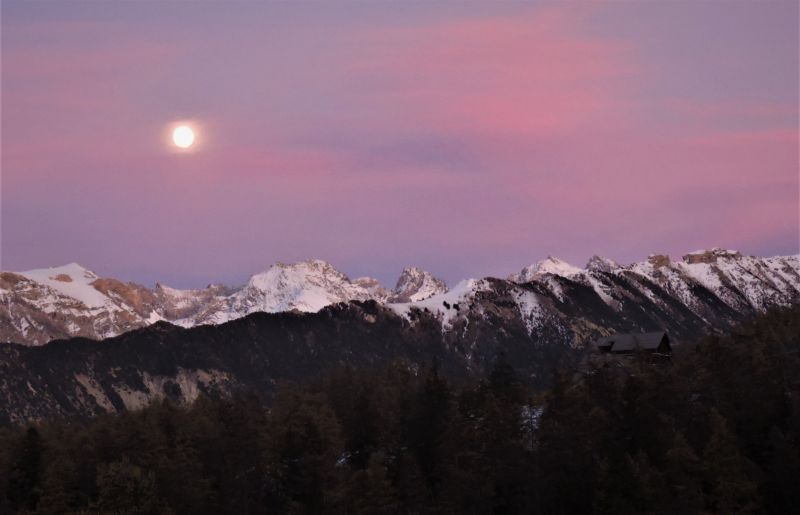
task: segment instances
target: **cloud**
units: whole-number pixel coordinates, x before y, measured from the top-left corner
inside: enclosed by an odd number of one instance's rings
[[[4,253],[21,262],[38,255],[37,266],[84,258],[130,266],[149,261],[180,272],[187,257],[196,261],[196,277],[210,277],[221,265],[245,275],[275,259],[329,258],[351,268],[399,267],[413,261],[433,264],[451,280],[489,270],[508,272],[549,253],[580,261],[598,251],[623,260],[658,250],[680,252],[709,245],[738,246],[749,252],[797,242],[797,103],[740,97],[724,89],[689,96],[694,80],[673,72],[682,65],[654,55],[642,41],[592,30],[596,5],[539,4],[463,13],[360,19],[330,27],[327,18],[301,29],[278,17],[270,21],[281,29],[265,31],[257,15],[234,34],[225,25],[179,26],[163,21],[146,24],[63,22],[4,28],[3,69],[3,199]],[[162,134],[166,123],[192,116],[202,125],[197,153],[168,153]],[[664,30],[651,34],[666,46],[676,44]]]
[[[602,116],[617,122],[623,117],[628,80],[636,71],[627,45],[623,42],[583,36],[579,32],[583,11],[550,8],[531,11],[520,16],[456,20],[370,32],[361,35],[361,49],[350,66],[364,100],[393,120],[393,127],[492,139],[518,139],[545,138],[593,125]]]

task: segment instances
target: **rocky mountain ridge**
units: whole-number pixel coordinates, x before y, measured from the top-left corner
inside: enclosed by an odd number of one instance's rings
[[[424,299],[447,290],[443,281],[416,267],[404,268],[394,290],[385,289],[376,279],[366,277],[352,280],[323,260],[309,260],[293,264],[276,263],[263,272],[255,274],[241,288],[231,288],[221,285],[210,285],[203,289],[177,289],[157,283],[153,290],[132,282],[126,283],[113,278],[103,278],[76,263],[57,267],[20,272],[0,272],[0,341],[11,341],[31,345],[41,345],[51,340],[78,336],[99,339],[107,338],[160,321],[165,321],[184,327],[222,323],[256,312],[279,312],[288,311],[315,312],[328,305],[342,302],[375,300],[382,303]]]
[[[447,331],[456,320],[476,315],[463,310],[478,298],[507,296],[532,334],[538,330],[542,317],[559,310],[547,303],[599,302],[612,311],[640,308],[631,305],[632,299],[643,298],[671,315],[683,310],[692,311],[694,324],[701,326],[725,325],[775,306],[787,306],[800,301],[800,259],[798,255],[763,258],[744,256],[737,251],[714,249],[690,253],[677,262],[664,255],[650,255],[646,260],[625,266],[595,255],[583,269],[551,257],[524,268],[507,279],[467,279],[449,291],[443,281],[416,267],[405,268],[392,291],[370,277],[352,280],[325,261],[313,260],[292,264],[279,263],[253,276],[241,289],[212,284],[205,289],[181,290],[158,284],[154,289],[99,276],[74,263],[61,267],[17,273],[0,272],[0,340],[38,346],[54,339],[78,336],[101,339],[164,320],[183,327],[223,323],[256,312],[316,312],[329,305],[345,302],[374,300],[407,318],[413,310],[428,310]]]

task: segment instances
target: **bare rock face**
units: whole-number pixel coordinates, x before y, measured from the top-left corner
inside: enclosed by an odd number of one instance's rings
[[[683,260],[688,264],[694,264],[703,263],[708,264],[717,262],[718,258],[738,259],[742,257],[741,253],[739,251],[722,249],[718,248],[714,248],[710,250],[697,251],[683,256]]]
[[[666,255],[656,254],[648,256],[647,260],[654,268],[658,268],[665,267],[669,266],[671,262],[670,257]]]
[[[145,317],[158,308],[158,300],[154,292],[140,285],[131,282],[127,283],[111,278],[99,278],[89,283],[93,288],[109,298],[114,299],[131,308],[137,315]]]

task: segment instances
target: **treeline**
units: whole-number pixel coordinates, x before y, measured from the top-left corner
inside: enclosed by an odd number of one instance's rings
[[[400,363],[379,371],[343,369],[312,385],[284,386],[269,410],[255,396],[241,395],[222,400],[201,399],[187,409],[159,401],[140,411],[98,418],[88,422],[56,422],[0,430],[0,512],[203,513],[563,513],[797,513],[800,499],[800,312],[794,310],[768,315],[729,336],[709,338],[660,363],[634,358],[611,362],[608,366],[557,371],[553,391],[536,393],[525,386],[501,354],[487,379],[470,387],[455,387],[442,377],[435,365],[415,373]]]

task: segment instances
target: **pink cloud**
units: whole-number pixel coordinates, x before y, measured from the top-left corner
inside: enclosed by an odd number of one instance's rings
[[[367,100],[393,112],[397,122],[407,127],[422,126],[439,130],[489,138],[546,138],[593,124],[602,116],[618,124],[625,115],[627,81],[637,71],[629,47],[622,42],[582,36],[577,31],[583,12],[550,7],[515,18],[463,19],[365,34],[361,51],[352,69],[365,84],[377,87],[367,93]]]
[[[558,6],[514,18],[449,21],[368,34],[353,70],[366,91],[366,102],[395,115],[392,125],[410,131],[421,128],[436,134],[460,137],[464,145],[481,155],[480,167],[487,171],[453,179],[470,182],[474,188],[461,198],[457,189],[451,189],[450,198],[459,198],[458,213],[468,222],[469,232],[447,237],[452,244],[468,246],[471,238],[493,245],[528,245],[533,234],[575,234],[591,227],[608,238],[649,232],[682,241],[695,233],[711,240],[756,241],[771,222],[782,233],[797,220],[797,196],[774,200],[776,187],[797,193],[797,132],[780,128],[780,121],[796,112],[796,106],[753,102],[648,99],[665,122],[661,127],[642,106],[641,95],[646,79],[642,58],[626,43],[587,35],[579,29],[584,15]],[[719,129],[734,118],[752,124],[738,131]],[[666,125],[666,112],[678,117],[674,127]],[[761,191],[751,199],[741,192]]]
[[[103,33],[106,44],[88,47],[64,45],[37,45],[3,50],[3,123],[10,129],[4,132],[4,162],[9,165],[5,172],[7,178],[32,179],[38,175],[52,173],[59,163],[79,158],[123,162],[149,151],[152,138],[158,128],[142,124],[141,101],[135,101],[141,70],[146,69],[150,81],[159,81],[182,52],[177,46],[115,35],[113,26],[101,26],[94,23],[36,23],[16,30],[41,34],[46,28],[48,37],[57,40],[69,40],[69,34],[77,30]]]
[[[205,32],[172,25],[143,38],[140,27],[115,24],[48,24],[28,28],[27,45],[3,49],[4,144],[3,149],[4,220],[16,235],[17,255],[52,256],[56,248],[65,261],[102,256],[110,262],[182,267],[196,257],[207,273],[226,265],[244,275],[277,259],[324,258],[352,263],[437,262],[448,274],[483,273],[504,263],[516,267],[548,254],[611,252],[637,256],[659,250],[680,252],[710,245],[747,247],[747,242],[778,241],[797,232],[797,131],[786,122],[796,118],[796,106],[738,98],[727,91],[676,99],[668,84],[685,85],[687,77],[657,75],[676,69],[664,57],[651,61],[641,41],[605,36],[588,26],[594,7],[558,5],[513,8],[514,16],[420,16],[328,27],[325,23],[304,28],[304,45],[295,45],[297,25],[266,32],[256,22],[240,36],[223,29],[210,39]],[[195,117],[201,131],[196,153],[171,153],[163,133],[165,124],[185,115]],[[128,252],[134,240],[139,253]]]
[[[798,117],[798,106],[789,104],[774,102],[763,102],[721,101],[722,100],[701,102],[697,100],[684,98],[679,98],[664,101],[667,108],[676,110],[683,114],[703,121],[716,120],[729,121],[734,118],[744,118],[752,120],[771,119],[778,117]]]

